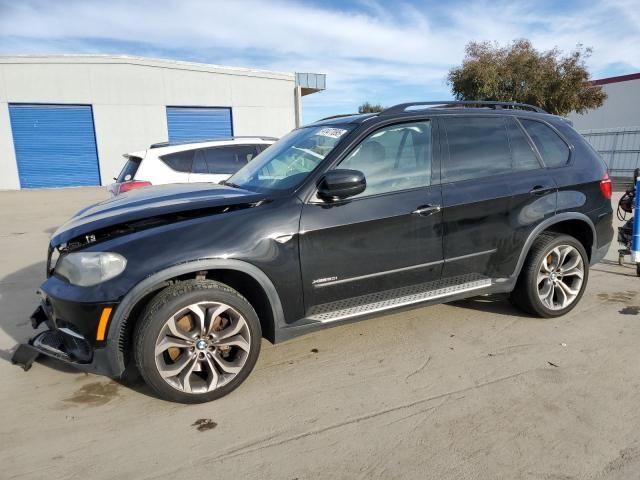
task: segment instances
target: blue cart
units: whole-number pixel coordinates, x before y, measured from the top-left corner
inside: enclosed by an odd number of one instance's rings
[[[627,190],[620,200],[618,206],[618,218],[626,223],[618,229],[618,241],[625,248],[619,249],[619,264],[623,265],[624,256],[630,255],[632,263],[635,263],[637,276],[640,276],[640,193],[640,169],[636,169],[634,173],[633,184],[631,188]],[[628,220],[626,218],[627,213],[633,213],[634,209],[636,214]]]

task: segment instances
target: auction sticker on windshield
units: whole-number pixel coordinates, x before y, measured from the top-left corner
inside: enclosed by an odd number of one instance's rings
[[[331,138],[338,138],[342,136],[343,134],[347,132],[347,130],[338,128],[330,128],[326,127],[328,128],[323,128],[319,130],[316,134],[317,135],[323,136]]]

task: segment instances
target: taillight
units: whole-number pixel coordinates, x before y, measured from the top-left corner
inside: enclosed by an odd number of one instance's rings
[[[124,193],[131,190],[144,187],[150,186],[153,184],[148,181],[142,181],[132,180],[134,181],[129,181],[118,184],[118,193]]]
[[[612,195],[612,183],[608,173],[606,171],[600,183],[600,189],[603,196],[607,199],[611,199]]]

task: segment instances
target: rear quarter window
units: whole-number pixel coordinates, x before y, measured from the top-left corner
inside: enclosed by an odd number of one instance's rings
[[[163,162],[175,171],[185,173],[189,173],[192,171],[192,167],[194,154],[194,150],[188,150],[164,155],[160,157],[161,161]]]
[[[546,166],[551,168],[564,166],[569,162],[570,152],[568,145],[564,141],[555,131],[545,124],[534,120],[524,119],[519,119],[523,126],[538,150]]]

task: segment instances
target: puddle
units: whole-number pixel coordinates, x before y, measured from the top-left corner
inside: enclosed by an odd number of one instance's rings
[[[70,397],[63,401],[80,405],[95,406],[100,406],[109,402],[118,396],[119,385],[114,382],[94,382],[84,385],[79,389]]]

